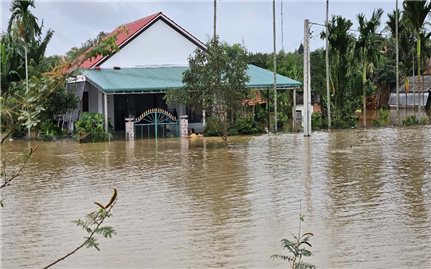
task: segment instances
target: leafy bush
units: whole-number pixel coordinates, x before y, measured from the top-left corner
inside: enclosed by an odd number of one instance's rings
[[[374,119],[373,122],[373,126],[378,127],[386,125],[389,123],[389,111],[381,108],[378,112],[378,119]]]
[[[228,135],[248,135],[255,134],[263,132],[263,128],[257,125],[253,118],[248,116],[246,117],[241,117],[237,118],[234,122],[229,125],[228,130]],[[207,124],[204,131],[205,136],[220,136],[222,125],[221,121],[216,117],[212,116],[207,119]]]
[[[76,129],[77,137],[80,142],[102,142],[108,140],[110,134],[105,133],[104,126],[104,118],[102,114],[96,113],[84,112],[80,118],[76,123]]]
[[[419,124],[419,122],[415,115],[413,115],[406,118],[406,119],[402,121],[402,123],[404,126],[408,126],[417,125]]]
[[[232,135],[249,135],[253,134],[262,133],[264,130],[260,127],[256,125],[256,123],[252,117],[240,117],[230,126],[229,130],[229,134]]]
[[[332,128],[339,129],[353,128],[356,127],[357,121],[357,117],[355,116],[347,116],[341,117],[343,116],[334,115],[334,116],[332,119]]]
[[[206,127],[205,125],[204,134],[206,136],[220,136],[221,124],[220,120],[218,118],[214,116],[211,116],[207,118]]]
[[[420,120],[415,117],[417,116],[413,115],[406,118],[406,119],[402,121],[402,124],[405,126],[420,125],[424,125],[428,124],[429,120],[425,117],[421,118]]]
[[[60,133],[61,135],[61,130],[51,122],[49,121],[44,121],[41,123],[40,130],[40,138],[45,141],[49,141],[54,140]]]
[[[259,105],[258,105],[256,106],[255,107],[255,117],[256,121],[264,123],[265,122],[266,122],[268,118],[267,111],[265,108]]]
[[[311,116],[311,120],[312,130],[319,130],[325,127],[325,124],[321,114],[319,113],[313,112]]]

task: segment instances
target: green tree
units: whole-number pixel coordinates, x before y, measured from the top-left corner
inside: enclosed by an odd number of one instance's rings
[[[334,107],[335,105],[334,117],[341,115],[348,114],[349,117],[352,112],[350,106],[346,106],[346,101],[352,98],[352,87],[349,85],[351,80],[352,68],[356,63],[355,59],[352,60],[351,53],[355,43],[354,37],[350,31],[353,24],[351,21],[340,16],[333,16],[330,21],[328,27],[330,54],[330,82],[331,94],[333,97]],[[322,40],[326,38],[326,33],[322,31],[321,36]]]
[[[412,56],[412,45],[414,42],[414,33],[409,29],[405,14],[399,14],[398,18],[399,44],[400,73],[402,77],[406,77],[410,74],[410,70],[412,59],[411,54]],[[394,10],[393,12],[388,14],[388,20],[386,24],[385,30],[390,33],[391,39],[395,41],[396,11]]]
[[[348,57],[353,44],[353,35],[349,32],[352,25],[352,22],[340,16],[334,16],[330,22],[328,27],[330,48],[331,68],[332,73],[331,76],[331,86],[334,96],[336,108],[340,108],[343,103],[343,100],[345,96],[344,92],[346,89],[348,79],[347,74],[349,61]],[[320,37],[326,38],[325,34],[323,31]]]
[[[9,83],[15,81],[19,81],[26,77],[26,81],[39,70],[34,69],[44,58],[46,48],[54,33],[50,28],[43,37],[42,35],[43,23],[38,24],[38,19],[34,16],[30,10],[31,7],[35,8],[34,1],[19,1],[15,0],[11,4],[10,8],[11,14],[8,25],[8,32],[1,35],[0,45],[2,54],[1,65],[1,78],[2,96],[9,91]]]
[[[41,29],[37,22],[37,18],[33,15],[29,9],[30,7],[34,7],[34,0],[14,0],[11,4],[10,10],[11,14],[8,25],[8,32],[11,32],[11,29],[14,24],[17,26],[19,36],[24,42],[25,73],[26,79],[26,93],[29,89],[28,86],[28,54],[27,49],[29,41],[36,35],[41,35]]]
[[[250,79],[246,73],[247,65],[247,53],[245,49],[237,44],[230,46],[226,43],[221,43],[216,36],[207,45],[207,51],[197,49],[189,59],[189,69],[184,72],[183,77],[183,82],[185,86],[182,88],[169,91],[166,96],[167,103],[176,104],[181,103],[194,108],[205,109],[211,116],[211,120],[216,121],[220,135],[227,144],[228,136],[228,116],[230,111],[235,111],[243,106],[243,102],[247,95],[246,82]]]
[[[407,21],[411,27],[414,31],[416,36],[417,68],[417,74],[420,79],[422,74],[421,63],[422,62],[421,55],[421,51],[423,50],[423,46],[421,45],[425,39],[426,35],[425,30],[425,21],[430,12],[431,8],[431,1],[404,1],[403,3],[404,15]],[[422,83],[420,83],[422,90],[422,94],[424,89]]]
[[[357,15],[359,25],[358,29],[359,35],[355,45],[355,53],[360,63],[360,65],[362,76],[363,104],[363,115],[364,127],[366,124],[366,102],[367,90],[373,86],[367,78],[367,72],[372,72],[374,67],[381,59],[382,54],[381,53],[383,45],[383,39],[379,33],[377,32],[380,25],[380,20],[383,13],[383,9],[378,9],[373,11],[372,17],[368,20],[366,19],[364,14]]]
[[[11,15],[8,24],[8,32],[11,32],[12,27],[16,24],[18,31],[19,35],[26,43],[33,39],[33,37],[41,34],[41,28],[37,21],[38,19],[34,16],[30,10],[31,7],[35,8],[34,0],[13,0],[10,7]]]

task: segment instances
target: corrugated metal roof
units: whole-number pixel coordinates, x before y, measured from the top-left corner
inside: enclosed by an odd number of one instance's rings
[[[183,87],[182,78],[182,74],[189,67],[153,67],[151,68],[127,68],[115,70],[113,69],[104,69],[98,70],[92,69],[82,71],[86,79],[100,90],[107,93],[120,93],[141,92],[164,91],[168,89]],[[247,73],[251,80],[246,84],[248,88],[273,88],[273,72],[252,65],[248,65]],[[289,88],[302,86],[302,83],[286,77],[277,74],[277,88]]]
[[[400,107],[413,107],[414,105],[417,107],[423,107],[427,106],[429,96],[429,92],[424,92],[424,95],[417,93],[414,96],[413,93],[407,93],[407,95],[404,93],[400,93]],[[397,103],[397,94],[395,93],[391,93],[388,103],[389,107],[396,107]]]

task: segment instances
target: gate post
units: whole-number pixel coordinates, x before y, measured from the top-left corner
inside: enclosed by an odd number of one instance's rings
[[[187,115],[183,115],[179,117],[180,119],[179,123],[180,133],[180,137],[187,137],[188,135],[188,117]]]
[[[134,122],[135,118],[125,118],[126,122],[125,126],[126,140],[134,140],[135,130]]]

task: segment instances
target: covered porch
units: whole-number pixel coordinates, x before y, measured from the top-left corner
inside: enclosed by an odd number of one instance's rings
[[[188,115],[189,128],[193,128],[198,132],[202,131],[205,124],[205,118],[202,111],[195,111],[183,105],[168,106],[164,98],[166,91],[183,87],[182,76],[187,67],[179,67],[168,66],[164,67],[97,69],[91,69],[83,71],[82,74],[85,81],[81,95],[80,112],[96,112],[105,115],[106,129],[110,127],[117,131],[121,131],[125,129],[126,118],[136,118],[149,109],[160,109],[164,110],[178,118],[184,115]],[[250,79],[246,86],[251,89],[273,89],[273,72],[252,65],[248,65],[247,73]],[[277,75],[277,89],[294,89],[302,86],[302,83],[278,74]]]

